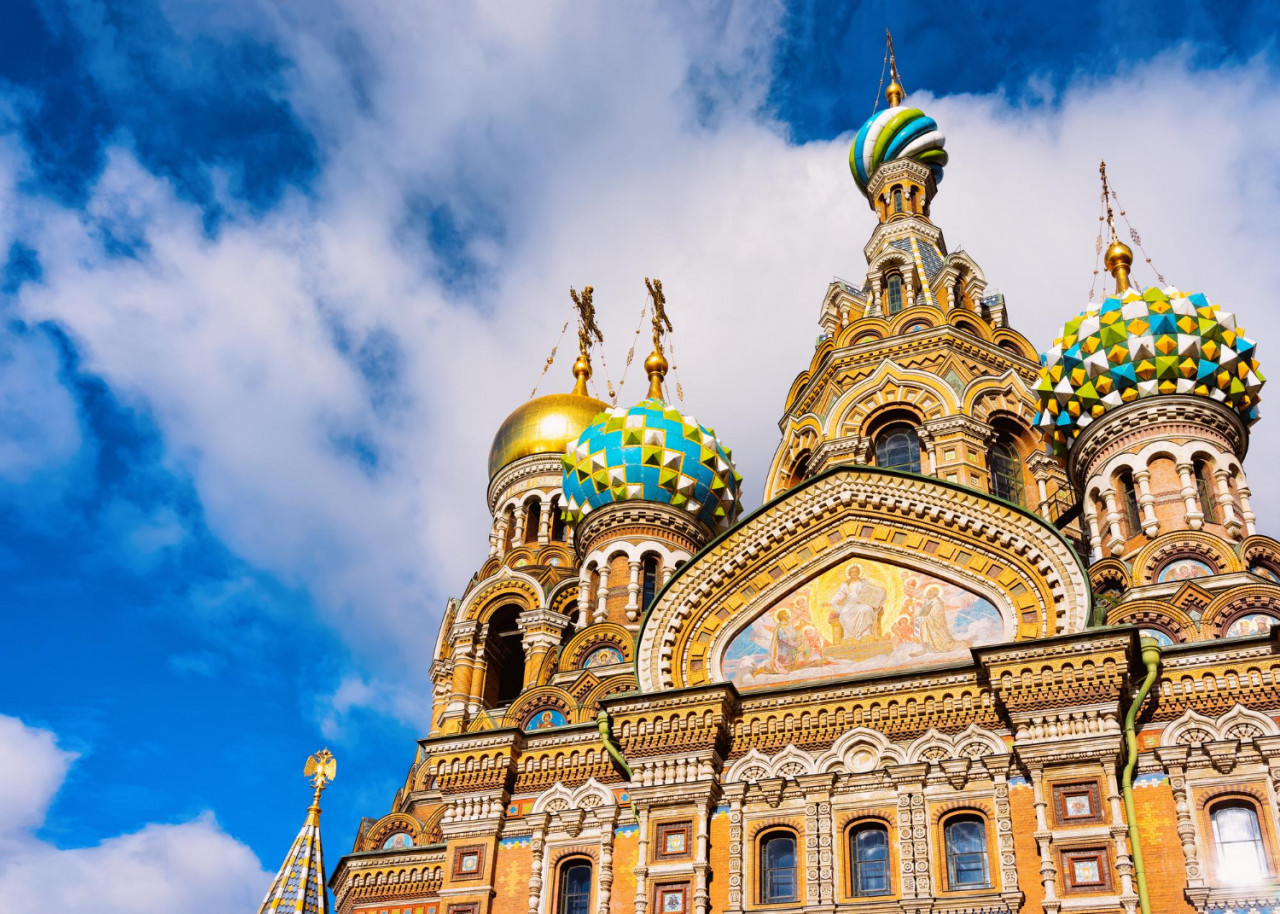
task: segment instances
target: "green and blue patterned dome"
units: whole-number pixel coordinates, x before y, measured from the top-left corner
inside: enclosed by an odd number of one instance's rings
[[[1053,347],[1041,356],[1042,369],[1036,389],[1041,406],[1035,421],[1052,452],[1064,454],[1081,431],[1110,410],[1140,398],[1173,394],[1205,396],[1238,413],[1247,425],[1257,420],[1259,393],[1264,381],[1256,357],[1256,346],[1236,324],[1234,316],[1197,293],[1186,294],[1172,288],[1161,290],[1153,287],[1141,292],[1134,289],[1107,298],[1068,322]]]
[[[887,109],[874,114],[857,132],[850,151],[850,167],[858,187],[865,194],[867,187],[878,168],[887,162],[898,159],[912,159],[928,166],[933,174],[935,183],[941,181],[949,157],[945,149],[945,137],[934,120],[919,109],[894,104]],[[901,100],[899,96],[891,96],[891,101]]]
[[[580,523],[591,511],[615,502],[644,501],[664,503],[683,509],[715,531],[729,527],[741,512],[740,493],[742,478],[733,465],[731,450],[718,439],[713,431],[655,397],[650,397],[630,408],[611,408],[597,415],[591,425],[566,448],[562,483],[567,521]]]

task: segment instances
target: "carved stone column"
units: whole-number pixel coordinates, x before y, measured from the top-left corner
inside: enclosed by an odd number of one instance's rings
[[[1026,766],[1031,779],[1033,790],[1033,801],[1036,818],[1036,829],[1034,833],[1041,859],[1040,874],[1044,895],[1043,908],[1049,914],[1055,914],[1061,909],[1061,902],[1057,899],[1056,882],[1057,870],[1053,859],[1051,847],[1053,834],[1050,828],[1046,812],[1047,804],[1044,789],[1044,769],[1037,759]]]
[[[1189,751],[1185,746],[1157,747],[1154,753],[1169,775],[1169,782],[1174,801],[1177,820],[1177,831],[1182,848],[1188,889],[1194,889],[1206,886],[1203,866],[1199,856],[1193,817],[1193,809],[1186,778],[1186,769]]]
[[[639,810],[639,824],[636,866],[635,870],[636,884],[634,900],[635,914],[646,914],[648,907],[648,882],[647,878],[649,850],[649,813],[647,807],[641,806]]]
[[[804,868],[807,903],[806,912],[829,912],[835,910],[835,861],[833,850],[831,803],[831,791],[834,781],[833,773],[800,777],[799,783],[805,794]]]
[[[1236,539],[1242,539],[1243,525],[1237,513],[1236,502],[1229,483],[1229,471],[1224,468],[1219,468],[1214,471],[1213,476],[1218,488],[1218,498],[1222,512],[1222,523]]]
[[[590,614],[589,608],[590,600],[590,571],[588,566],[584,564],[579,570],[579,587],[577,597],[578,618],[576,624],[576,629],[581,630],[587,626]]]
[[[1102,493],[1107,512],[1106,520],[1109,534],[1111,541],[1109,549],[1112,555],[1121,555],[1124,549],[1125,537],[1121,525],[1121,515],[1119,511],[1116,492],[1113,487],[1107,487]]]
[[[1148,538],[1154,538],[1158,533],[1158,520],[1154,508],[1155,499],[1150,489],[1150,471],[1144,468],[1134,474],[1143,531]]]
[[[730,824],[728,852],[729,864],[728,896],[726,914],[742,914],[744,901],[743,894],[744,865],[743,842],[743,809],[746,784],[734,783],[725,786],[725,796],[730,806],[729,819]]]
[[[531,857],[528,908],[528,914],[540,914],[544,888],[544,871],[546,867],[545,854],[545,836],[549,818],[548,813],[538,813],[530,816],[528,820],[532,828],[530,841]]]
[[[541,545],[549,544],[550,540],[550,531],[551,511],[549,506],[549,502],[540,504],[539,521],[537,532],[537,542]]]
[[[1256,516],[1251,508],[1250,499],[1252,493],[1245,480],[1243,472],[1236,477],[1236,484],[1242,519],[1244,524],[1244,530],[1245,536],[1252,536],[1256,534]]]
[[[1001,894],[1012,910],[1016,910],[1021,906],[1023,895],[1019,887],[1015,852],[1013,823],[1009,795],[1008,776],[1013,760],[1011,755],[994,755],[982,759],[986,769],[993,782],[994,807],[998,854],[1001,871]]]
[[[510,526],[510,519],[505,512],[498,516],[496,531],[497,542],[491,552],[491,555],[505,555],[506,551],[507,537]]]
[[[597,602],[594,619],[597,623],[607,621],[607,591],[610,572],[610,566],[607,560],[603,560],[598,570],[599,580]]]
[[[928,902],[932,899],[928,829],[923,789],[929,766],[925,763],[890,766],[886,769],[897,793],[899,850],[903,907],[907,911],[927,910],[928,904],[909,904],[908,900]]]
[[[642,564],[639,559],[631,559],[629,563],[628,601],[626,607],[628,621],[633,621],[637,618],[639,609],[640,579]]]
[[[614,829],[618,814],[618,806],[597,807],[596,814],[600,827],[600,855],[599,878],[597,897],[597,914],[609,914],[611,891],[614,877],[613,870]]]
[[[1134,914],[1139,900],[1136,891],[1133,880],[1135,868],[1129,842],[1129,835],[1119,785],[1113,764],[1103,763],[1103,768],[1112,820],[1110,834],[1115,844],[1116,856],[1116,869],[1120,876],[1120,892],[1121,902],[1127,914]]]
[[[526,522],[526,509],[524,505],[520,504],[514,508],[513,522],[514,530],[512,538],[512,546],[523,545],[526,541],[525,520]]]
[[[564,631],[570,623],[569,617],[549,609],[543,608],[524,612],[517,618],[517,625],[522,633],[522,642],[526,658],[523,687],[527,689],[538,685],[537,677],[548,654],[562,642]]]
[[[695,879],[693,892],[694,914],[709,914],[710,906],[708,883],[709,869],[709,842],[710,818],[715,803],[710,799],[701,805],[694,819],[694,857],[693,866]]]
[[[1193,472],[1193,465],[1189,463],[1179,463],[1176,467],[1180,477],[1181,485],[1180,493],[1186,506],[1186,521],[1190,529],[1197,530],[1203,528],[1204,516],[1198,504],[1198,494],[1194,483]]]
[[[1091,497],[1086,497],[1083,503],[1083,513],[1085,518],[1087,534],[1089,538],[1090,552],[1090,561],[1098,561],[1102,556],[1102,543],[1098,517]]]

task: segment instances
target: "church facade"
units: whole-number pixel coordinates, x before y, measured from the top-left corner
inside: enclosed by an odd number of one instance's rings
[[[855,183],[877,215],[862,283],[833,282],[818,307],[819,343],[787,393],[761,507],[743,516],[731,449],[708,427],[673,406],[666,394],[666,302],[660,283],[650,283],[654,349],[645,364],[650,394],[634,406],[614,406],[588,395],[595,318],[588,288],[578,297],[581,343],[574,392],[531,399],[500,427],[489,457],[489,558],[444,615],[432,665],[432,723],[387,809],[367,819],[328,880],[339,914],[745,914],[749,912],[1280,912],[1280,543],[1257,532],[1243,463],[1262,382],[1253,346],[1232,316],[1202,295],[1131,284],[1132,251],[1112,233],[1104,258],[1115,289],[1069,321],[1044,355],[1010,325],[1005,302],[970,255],[949,249],[929,210],[948,160],[937,124],[905,101],[895,70],[884,107],[857,132],[850,158]]]

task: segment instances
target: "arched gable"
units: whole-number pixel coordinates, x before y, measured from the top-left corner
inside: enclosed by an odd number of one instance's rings
[[[713,542],[673,576],[646,615],[637,641],[637,673],[642,692],[732,680],[741,670],[736,657],[724,658],[735,637],[821,576],[862,562],[869,574],[902,574],[894,611],[900,611],[906,597],[919,601],[967,600],[966,606],[980,606],[984,620],[997,613],[999,630],[981,643],[1037,638],[1084,629],[1091,600],[1085,569],[1062,536],[1042,519],[965,487],[893,471],[843,465],[830,469],[773,500]],[[933,648],[947,636],[940,624],[928,630],[918,643]],[[911,610],[935,618],[944,612],[931,604]],[[854,671],[890,668],[861,666],[854,649]],[[952,652],[968,661],[967,652],[958,648]]]

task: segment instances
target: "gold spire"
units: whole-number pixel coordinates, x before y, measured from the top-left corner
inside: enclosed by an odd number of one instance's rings
[[[580,294],[571,286],[571,297],[578,311],[578,336],[580,353],[573,365],[573,373],[576,379],[573,394],[583,396],[589,396],[586,383],[592,374],[589,351],[593,342],[602,342],[603,335],[595,320],[595,309],[593,303],[593,286],[587,285]]]
[[[1118,239],[1115,229],[1110,190],[1107,177],[1105,159],[1100,164],[1100,172],[1106,209],[1106,215],[1111,241],[1105,252],[1104,262],[1107,270],[1116,278],[1116,293],[1122,294],[1130,288],[1129,272],[1133,259],[1132,250]]]
[[[650,280],[647,276],[645,280],[653,305],[652,329],[654,349],[644,363],[644,367],[650,382],[647,398],[663,400],[662,384],[668,369],[668,364],[663,351],[662,338],[663,334],[673,329],[665,310],[665,297],[660,279]]]
[[[886,27],[887,52],[890,70],[891,82],[885,92],[887,101],[891,107],[898,107],[905,96],[905,91],[901,83],[899,74],[897,70],[891,33]]]
[[[259,914],[297,914],[304,911],[328,914],[322,846],[319,825],[321,793],[335,777],[336,761],[330,751],[326,748],[309,757],[304,767],[304,776],[310,778],[314,791],[305,823],[295,839],[259,909]]]

